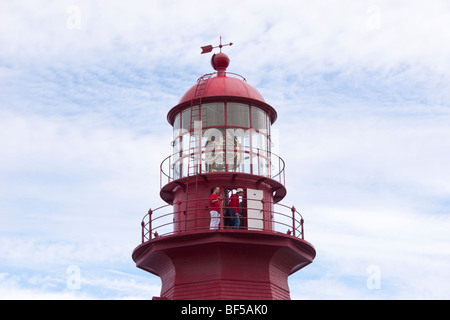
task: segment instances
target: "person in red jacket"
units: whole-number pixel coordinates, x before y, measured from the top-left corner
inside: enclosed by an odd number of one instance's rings
[[[219,196],[220,192],[220,188],[216,186],[211,189],[211,193],[209,199],[209,207],[211,219],[210,222],[210,229],[214,230],[219,228],[220,220],[220,212],[221,204],[223,200],[223,196]]]
[[[231,218],[233,222],[232,227],[232,229],[239,229],[240,225],[240,219],[239,212],[240,210],[239,197],[243,195],[243,190],[242,188],[238,188],[235,194],[234,194],[230,197],[229,206],[229,210]]]

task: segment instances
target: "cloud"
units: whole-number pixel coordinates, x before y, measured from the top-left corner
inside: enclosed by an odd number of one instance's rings
[[[446,0],[429,3],[398,1],[278,1],[229,1],[220,3],[195,1],[130,1],[126,2],[56,1],[1,2],[0,7],[0,79],[0,179],[0,215],[2,275],[0,279],[1,295],[56,298],[59,289],[66,298],[133,297],[132,288],[153,291],[138,287],[141,280],[132,276],[131,249],[140,242],[140,220],[149,208],[159,205],[159,163],[171,153],[171,130],[165,114],[200,75],[210,72],[209,57],[199,54],[201,45],[217,44],[219,34],[235,44],[225,51],[232,57],[229,71],[242,73],[278,111],[279,153],[286,162],[287,204],[294,204],[304,214],[306,235],[319,252],[315,262],[291,278],[293,298],[324,297],[386,298],[449,297],[449,293],[439,281],[448,278],[448,253],[449,155],[449,61],[448,30],[450,11]],[[65,292],[67,264],[81,265],[85,291]],[[366,285],[369,265],[380,266],[382,289],[370,291]],[[121,275],[98,267],[105,263],[123,266],[128,262]],[[27,260],[39,269],[24,270],[17,268]],[[56,278],[49,274],[56,269],[62,274]]]
[[[448,135],[450,131],[447,108],[424,104],[405,106],[393,106],[389,109],[348,106],[322,106],[310,112],[302,112],[290,117],[279,117],[280,127],[280,155],[286,162],[286,179],[288,194],[284,202],[289,205],[294,205],[304,215],[306,239],[314,245],[317,251],[317,257],[312,265],[292,276],[292,283],[298,283],[299,298],[310,297],[320,299],[330,297],[348,299],[440,299],[449,296],[450,292],[441,286],[435,286],[441,279],[447,279],[450,253],[447,245],[450,241],[447,230],[450,226],[448,211],[450,169],[447,164],[449,145]],[[381,269],[381,290],[369,290],[365,284],[369,276],[365,270],[373,264]],[[316,287],[321,282],[325,288]]]
[[[446,231],[450,223],[448,216],[423,214],[397,210],[390,211],[385,208],[379,210],[367,208],[363,210],[352,210],[348,208],[318,206],[304,210],[306,239],[315,246],[317,253],[314,263],[291,277],[290,282],[294,297],[312,299],[443,299],[450,294],[447,286],[437,286],[436,284],[448,278],[449,252],[447,244],[449,240]],[[373,288],[367,284],[373,274],[371,267],[379,269],[379,288]]]
[[[47,292],[41,288],[23,288],[18,282],[17,278],[11,277],[8,273],[0,274],[0,297],[4,300],[76,300],[93,299],[89,294],[81,294],[75,291],[55,292]]]
[[[1,226],[6,230],[38,230],[41,226],[48,235],[60,232],[76,232],[78,227],[85,231],[91,225],[96,226],[91,231],[99,235],[105,233],[108,226],[116,222],[118,217],[124,214],[136,214],[140,217],[140,211],[145,212],[148,205],[147,192],[152,190],[157,198],[159,183],[158,165],[170,151],[169,144],[157,137],[145,134],[137,135],[130,130],[105,127],[99,118],[92,117],[73,117],[68,119],[38,116],[21,117],[10,114],[3,114],[1,130],[2,138],[0,144],[4,154],[0,173],[6,183],[1,186],[4,207],[3,217],[7,221],[21,219],[28,220],[23,226]],[[93,224],[83,225],[88,221],[95,221],[104,227]],[[167,150],[166,153],[154,153],[152,148],[159,150]],[[170,140],[170,131],[165,139]]]
[[[0,297],[5,300],[97,300],[101,299],[116,300],[149,300],[154,296],[159,296],[159,283],[153,282],[146,277],[138,276],[104,269],[96,270],[81,268],[79,283],[76,287],[68,285],[71,274],[61,269],[59,273],[48,275],[35,274],[31,276],[21,276],[4,273],[0,273]]]
[[[328,277],[324,277],[316,280],[308,280],[291,282],[290,284],[291,290],[295,293],[291,294],[291,300],[358,300],[371,299],[369,300],[384,299],[381,297],[377,296],[378,291],[369,291],[368,289],[350,288],[346,282]]]

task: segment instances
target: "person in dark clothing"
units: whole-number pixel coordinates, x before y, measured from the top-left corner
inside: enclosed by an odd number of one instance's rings
[[[235,194],[234,194],[230,197],[229,206],[229,211],[230,219],[233,223],[231,225],[233,229],[239,229],[240,225],[240,218],[239,214],[241,209],[240,206],[239,201],[239,197],[243,195],[243,190],[242,188],[238,188]]]

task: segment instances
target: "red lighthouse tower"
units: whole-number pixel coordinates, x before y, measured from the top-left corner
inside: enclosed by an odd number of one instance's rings
[[[204,75],[186,92],[177,105],[170,110],[167,117],[168,121],[173,127],[173,153],[161,163],[161,198],[168,204],[149,211],[142,221],[142,242],[133,252],[132,257],[138,267],[160,277],[162,282],[161,298],[178,300],[191,299],[228,299],[232,300],[261,299],[290,299],[287,277],[311,263],[315,256],[315,248],[304,239],[303,218],[296,209],[279,203],[286,196],[285,179],[285,162],[271,151],[271,126],[276,120],[277,114],[274,108],[265,102],[260,93],[241,76],[227,71],[230,61],[227,55],[221,52],[212,56],[211,63],[216,72]],[[203,47],[204,52],[212,51],[212,46]]]

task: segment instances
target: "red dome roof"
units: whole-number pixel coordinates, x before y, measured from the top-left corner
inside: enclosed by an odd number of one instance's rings
[[[264,99],[257,89],[240,79],[234,77],[230,77],[225,74],[222,76],[218,75],[205,80],[200,79],[198,83],[191,87],[183,96],[179,102],[179,104],[193,99],[203,97],[224,96],[228,96],[248,98],[265,102]]]

